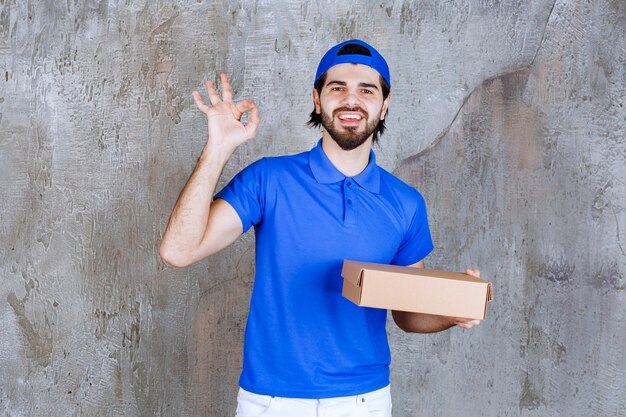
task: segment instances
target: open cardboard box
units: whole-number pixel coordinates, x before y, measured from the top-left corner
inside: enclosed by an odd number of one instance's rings
[[[485,320],[487,303],[492,300],[492,287],[489,282],[466,274],[453,272],[345,260],[343,265],[342,274],[344,278],[342,295],[356,304],[362,306],[464,318]]]

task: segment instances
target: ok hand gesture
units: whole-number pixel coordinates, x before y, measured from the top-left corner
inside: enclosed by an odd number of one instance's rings
[[[212,81],[206,81],[206,87],[211,105],[205,104],[199,92],[194,90],[192,95],[199,110],[207,116],[208,124],[208,141],[207,146],[230,154],[240,145],[253,138],[260,121],[258,110],[253,100],[244,100],[235,104],[232,99],[232,91],[227,75],[221,72],[220,77],[222,88],[222,98],[220,98]],[[244,125],[241,121],[242,116],[250,110],[249,122]]]

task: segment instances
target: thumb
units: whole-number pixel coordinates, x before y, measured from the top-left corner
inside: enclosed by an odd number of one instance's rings
[[[465,273],[468,275],[473,276],[479,278],[480,278],[480,271],[477,269],[466,269]]]
[[[254,101],[250,100],[245,100],[237,104],[237,108],[242,114],[248,111],[250,111],[248,122],[244,127],[246,134],[246,139],[250,139],[254,137],[257,129],[260,123],[260,118],[258,109]]]

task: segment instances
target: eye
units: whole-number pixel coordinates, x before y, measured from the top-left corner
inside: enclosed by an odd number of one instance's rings
[[[366,94],[372,94],[373,92],[372,90],[368,89],[363,89],[362,92]]]

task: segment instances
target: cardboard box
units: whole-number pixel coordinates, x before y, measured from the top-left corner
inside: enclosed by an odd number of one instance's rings
[[[342,295],[357,305],[378,308],[484,320],[486,316],[486,304],[492,300],[492,287],[490,283],[481,279],[460,273],[411,267],[403,267],[390,265],[344,260],[342,274],[344,278]]]

